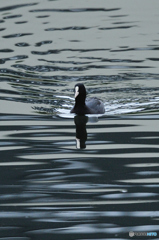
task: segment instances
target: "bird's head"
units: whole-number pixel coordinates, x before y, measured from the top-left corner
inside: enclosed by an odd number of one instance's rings
[[[81,83],[79,83],[75,85],[75,99],[77,102],[78,98],[82,103],[82,99],[85,103],[86,95],[86,91],[85,86]]]

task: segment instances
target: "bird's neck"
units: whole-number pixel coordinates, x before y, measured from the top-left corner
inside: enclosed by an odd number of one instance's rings
[[[81,105],[79,106],[85,106],[85,98],[81,97],[83,98],[76,98],[76,100],[75,105],[77,106]]]

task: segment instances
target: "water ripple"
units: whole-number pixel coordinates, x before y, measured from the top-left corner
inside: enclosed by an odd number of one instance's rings
[[[25,7],[37,5],[39,3],[31,3],[27,4],[19,4],[15,5],[17,4],[13,5],[0,8],[0,12],[12,10],[16,10],[14,9]]]
[[[24,36],[33,35],[33,33],[15,33],[17,34],[13,34],[2,36],[2,37],[7,39],[8,38],[12,38],[23,37]]]
[[[35,44],[36,47],[39,47],[46,44],[51,44],[53,42],[51,41],[42,41]]]
[[[4,17],[2,18],[5,19],[10,19],[22,17],[22,15],[20,14],[18,15],[12,15]]]
[[[69,9],[40,9],[30,10],[30,12],[70,12],[68,13],[72,12],[74,13],[87,12],[104,12],[117,11],[121,9],[119,8],[108,8],[110,9],[102,8],[73,8]]]
[[[17,55],[19,56],[15,56],[8,58],[1,58],[0,60],[0,64],[3,64],[7,61],[12,61],[24,59],[28,58],[28,56],[26,55]]]

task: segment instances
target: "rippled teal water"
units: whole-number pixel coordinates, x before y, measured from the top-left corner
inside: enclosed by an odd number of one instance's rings
[[[46,0],[33,2],[17,0],[13,2],[1,0],[0,5],[0,31],[1,35],[0,56],[0,186],[0,239],[6,240],[51,239],[130,239],[129,232],[156,232],[159,236],[159,227],[158,223],[159,215],[158,207],[159,181],[158,177],[159,169],[159,134],[158,130],[159,122],[159,82],[158,65],[159,37],[158,26],[159,22],[158,13],[159,4],[158,0],[148,1],[128,1],[124,0],[118,1],[76,1],[70,0],[52,1]],[[69,113],[74,103],[73,88],[78,81],[85,84],[89,96],[100,97],[105,103],[105,115],[79,117]]]

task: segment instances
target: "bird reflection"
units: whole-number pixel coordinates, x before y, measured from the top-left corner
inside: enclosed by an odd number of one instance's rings
[[[74,121],[76,126],[76,147],[79,149],[85,149],[86,147],[87,134],[86,125],[88,121],[88,117],[84,115],[82,116],[78,115],[74,117]]]
[[[83,115],[77,115],[74,117],[74,121],[76,128],[76,147],[79,149],[85,149],[86,147],[87,135],[87,131],[86,126],[87,122],[96,122],[98,121],[98,117],[90,117]]]

